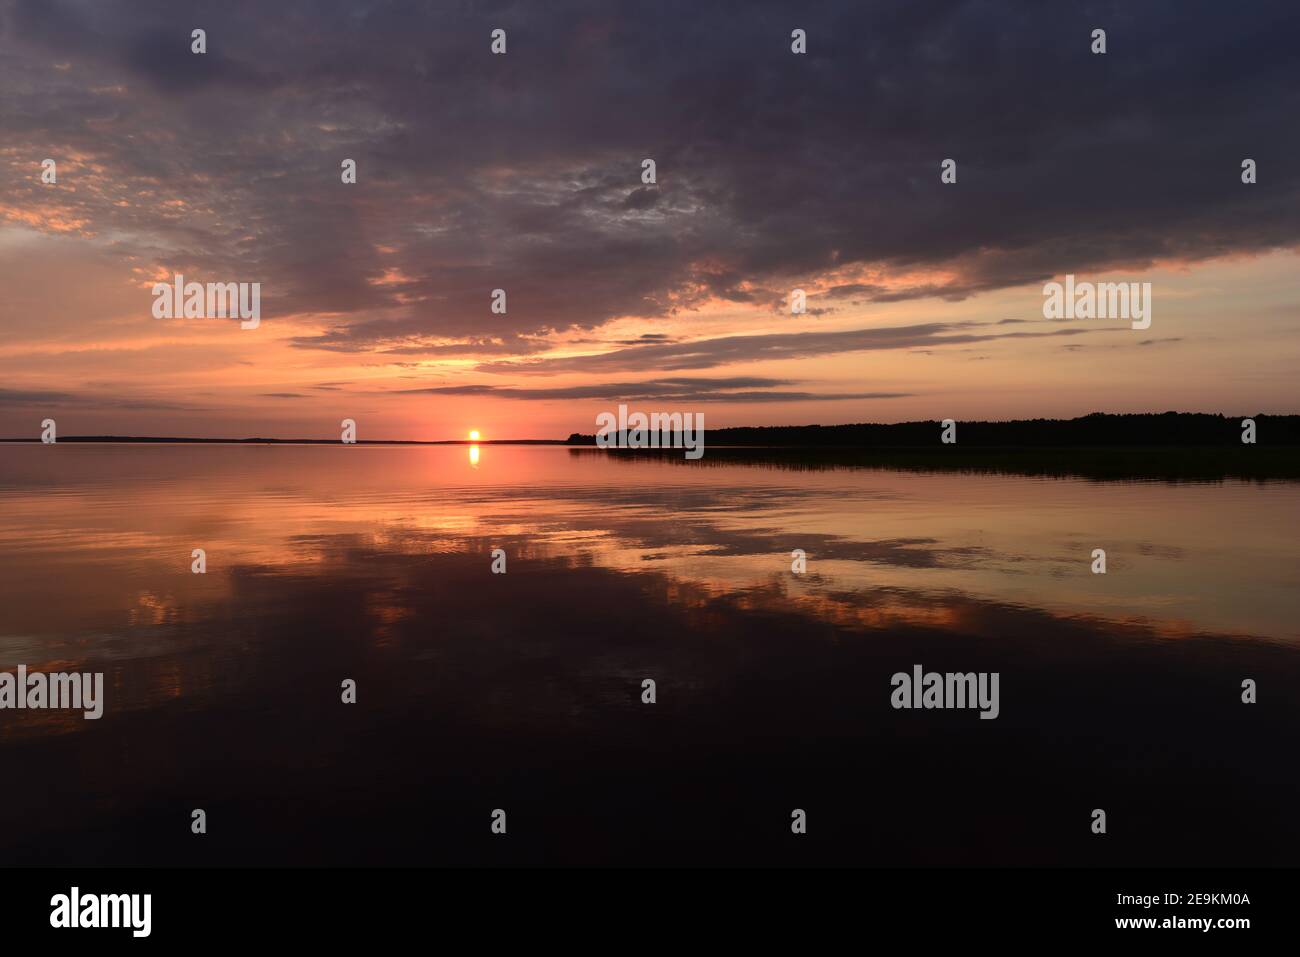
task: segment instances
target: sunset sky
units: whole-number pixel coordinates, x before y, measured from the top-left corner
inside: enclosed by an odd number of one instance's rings
[[[985,3],[849,2],[350,3],[0,0],[0,437],[36,437],[46,416],[65,434],[337,437],[341,418],[356,419],[358,438],[564,438],[622,402],[646,411],[703,411],[708,426],[1070,416],[1095,411],[1298,412],[1300,179],[1300,10],[1294,2],[1015,5],[1015,16]],[[1151,282],[1154,321],[1144,332],[1121,320],[1044,320],[1042,284],[1070,273],[1091,281]],[[151,286],[179,274],[201,282],[261,282],[263,319],[256,330],[227,319],[154,319]],[[808,313],[790,315],[792,289],[808,291]],[[490,53],[492,29],[507,30],[507,54]],[[807,30],[808,55],[790,52],[794,28]],[[492,289],[507,290],[508,313],[490,312]],[[207,54],[191,53],[192,29],[207,30]],[[940,162],[956,159],[957,183],[940,183]],[[1242,159],[1258,162],[1258,183],[1241,183]],[[340,182],[343,159],[357,160],[357,184]],[[1095,27],[1107,30],[1107,53],[1089,52]],[[656,160],[658,184],[641,184],[644,158]],[[57,184],[40,181],[44,158],[57,161]]]

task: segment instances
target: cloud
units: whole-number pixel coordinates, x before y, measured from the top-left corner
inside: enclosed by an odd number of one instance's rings
[[[178,411],[182,410],[197,411],[202,407],[144,397],[123,397],[93,393],[82,393],[48,390],[8,389],[0,387],[0,407],[27,408],[54,407],[67,407],[97,409],[102,408],[113,408],[127,410],[161,410]]]
[[[810,53],[789,53],[789,3],[755,0],[745,12],[682,0],[501,6],[512,40],[506,57],[488,53],[489,12],[472,5],[228,2],[204,10],[209,53],[189,53],[193,15],[166,2],[12,2],[0,68],[0,169],[8,188],[0,218],[36,221],[105,243],[125,268],[263,283],[263,316],[312,315],[322,331],[293,340],[299,348],[437,356],[535,354],[554,331],[596,328],[614,319],[678,317],[713,299],[770,310],[795,286],[827,277],[826,302],[882,303],[930,297],[949,301],[1059,275],[1258,252],[1300,243],[1300,171],[1284,159],[1300,153],[1297,124],[1277,121],[1300,108],[1300,60],[1293,55],[1292,0],[1252,3],[1249,16],[1227,17],[1211,2],[1094,3],[1085,19],[1068,5],[1032,5],[1013,14],[977,2],[812,2],[798,8]],[[33,177],[32,158],[51,155],[68,162],[56,191]],[[1087,52],[1093,23],[1113,24],[1106,57]],[[1242,186],[1238,166],[1246,154],[1260,161],[1260,184]],[[676,368],[702,368],[713,359],[668,352]],[[489,313],[491,289],[508,289],[508,314]],[[939,183],[940,160],[957,159],[958,184]],[[656,159],[658,184],[640,184],[641,159]],[[340,183],[342,158],[358,160],[358,183]],[[655,353],[621,351],[619,361],[655,362]]]
[[[904,349],[925,346],[965,344],[1003,339],[1046,338],[1081,335],[1099,328],[1076,327],[1037,333],[995,333],[968,331],[986,326],[975,322],[933,323],[831,332],[815,332],[724,337],[686,342],[635,346],[606,353],[511,362],[492,362],[479,364],[478,371],[494,373],[515,373],[604,372],[643,368],[674,370],[701,369],[740,362],[811,357],[850,352]]]
[[[70,394],[56,391],[36,390],[17,390],[0,388],[0,405],[27,406],[41,404],[62,404],[74,400]]]
[[[604,399],[626,401],[663,400],[667,401],[756,403],[856,399],[887,399],[905,397],[911,393],[882,392],[864,393],[816,393],[778,389],[791,383],[783,380],[753,377],[707,378],[682,377],[633,382],[620,382],[549,388],[519,388],[484,384],[417,388],[397,391],[406,394],[426,394],[456,396],[486,396],[522,400],[571,400]]]

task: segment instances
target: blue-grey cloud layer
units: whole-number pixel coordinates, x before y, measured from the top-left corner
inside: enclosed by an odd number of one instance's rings
[[[830,269],[868,263],[903,272],[932,266],[952,272],[952,282],[902,288],[847,282],[818,305],[927,295],[954,298],[1063,273],[1293,245],[1300,237],[1298,12],[1293,0],[1226,7],[1220,2],[1045,4],[933,2],[384,3],[17,0],[0,6],[0,127],[6,141],[52,154],[77,150],[103,165],[118,192],[59,195],[126,254],[196,276],[264,282],[267,312],[328,312],[331,330],[298,340],[299,347],[415,354],[531,354],[547,330],[598,326],[615,315],[666,316],[711,297],[776,306],[792,287]],[[697,367],[667,345],[630,346],[645,372]],[[34,210],[47,200],[28,172],[6,200]],[[1243,187],[1238,174],[1243,157],[1258,160],[1260,184]],[[644,189],[638,175],[643,157],[657,160],[659,185]],[[790,54],[790,29],[808,30],[809,55]],[[508,315],[489,314],[489,292],[508,289]],[[488,53],[492,28],[508,30],[508,55]],[[958,159],[958,185],[939,183],[940,160]],[[1110,52],[1091,55],[1089,32],[1106,27]],[[359,184],[340,184],[342,158],[358,160]],[[209,54],[189,53],[192,28],[207,30]]]

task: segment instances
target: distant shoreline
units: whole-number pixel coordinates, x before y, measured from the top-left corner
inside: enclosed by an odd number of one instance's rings
[[[397,440],[357,441],[356,445],[374,448],[506,446],[566,449],[570,456],[598,456],[603,460],[621,464],[656,462],[689,467],[748,467],[805,472],[810,471],[873,469],[935,473],[995,474],[1050,477],[1077,477],[1100,481],[1216,482],[1229,480],[1300,482],[1300,444],[1283,440],[1276,444],[1204,443],[1171,444],[1101,443],[990,444],[860,445],[706,444],[702,459],[685,459],[682,449],[602,449],[592,443],[551,440],[431,441]],[[347,447],[340,440],[208,439],[71,436],[53,444],[120,447],[236,446],[253,447]],[[0,443],[16,447],[42,444],[39,439],[0,439]]]
[[[461,440],[358,440],[353,443],[344,443],[339,439],[211,438],[157,437],[98,436],[60,436],[55,444],[194,444],[217,445],[338,445],[348,444],[378,446],[491,445],[549,445],[562,446],[571,444],[565,440],[551,439]],[[0,444],[42,444],[40,438],[0,438]]]
[[[1300,414],[1272,415],[1259,413],[1239,416],[1171,411],[1162,413],[1094,413],[1070,419],[1030,419],[995,421],[927,420],[896,423],[705,428],[706,448],[833,449],[864,452],[943,448],[950,455],[969,449],[1131,448],[1254,447],[1300,447]],[[341,437],[327,439],[251,437],[243,438],[212,438],[153,436],[78,435],[57,437],[59,443],[110,444],[342,445]],[[544,445],[597,448],[595,434],[573,433],[564,439],[419,440],[367,439],[345,444],[388,446]],[[40,435],[0,439],[3,444],[40,444]],[[1252,421],[1252,441],[1243,443],[1243,422]],[[660,445],[675,445],[672,432],[664,431]],[[953,422],[952,441],[941,437]],[[619,441],[614,444],[625,448],[634,443]]]

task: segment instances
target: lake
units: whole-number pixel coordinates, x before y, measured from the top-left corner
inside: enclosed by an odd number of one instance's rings
[[[0,858],[11,864],[945,864],[1292,865],[1300,856],[1295,742],[1300,739],[1300,483],[1138,481],[862,468],[800,470],[734,462],[694,464],[549,446],[57,445],[0,445],[0,670],[104,673],[103,717],[88,721],[76,710],[0,710]],[[1000,675],[997,719],[970,709],[895,709],[890,678],[923,669]],[[208,833],[191,833],[192,810],[204,809]],[[793,810],[806,812],[807,834],[791,833]],[[1242,703],[1243,680],[1257,682],[1257,703]],[[1092,833],[1093,810],[1106,811],[1107,833]],[[506,834],[491,831],[494,809],[506,811]],[[1094,549],[1105,549],[1106,574],[1093,574]],[[343,681],[355,681],[356,703],[342,702]]]

